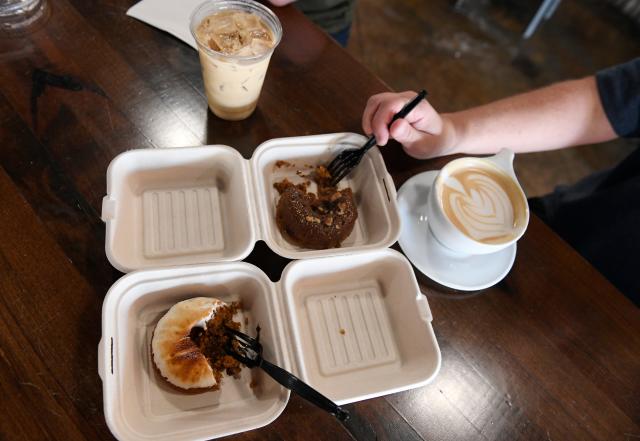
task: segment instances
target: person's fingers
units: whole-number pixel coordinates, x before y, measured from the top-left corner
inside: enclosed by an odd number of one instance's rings
[[[388,128],[387,126],[390,121],[392,117],[388,112],[383,113],[384,111],[381,104],[376,112],[373,116],[371,124],[372,128],[372,132],[376,139],[376,145],[383,146],[387,144],[389,136]]]
[[[419,130],[432,134],[437,135],[442,131],[442,120],[440,116],[427,100],[423,100],[419,104],[413,111],[409,113],[405,119],[414,127]]]
[[[400,142],[406,153],[411,156],[418,159],[425,159],[433,156],[434,154],[432,143],[433,136],[414,128],[409,122],[404,119],[401,119],[394,122],[390,127],[390,131],[391,137]]]
[[[451,132],[444,131],[444,122],[440,116],[440,128],[437,133],[429,133],[425,131],[416,129],[415,126],[404,119],[396,120],[390,127],[390,135],[400,143],[407,154],[418,159],[425,159],[444,155],[450,153],[449,150],[453,145],[451,138]]]
[[[362,124],[363,130],[367,135],[374,134],[378,145],[383,146],[387,144],[390,135],[403,144],[406,142],[389,133],[389,125],[394,115],[401,110],[405,104],[415,97],[416,93],[412,91],[407,91],[400,93],[383,93],[371,96],[368,101],[362,116]],[[427,101],[423,100],[405,118],[411,127],[398,126],[409,136],[415,137],[420,135],[419,131],[436,134],[442,130],[442,122],[440,116]],[[403,136],[404,132],[398,132],[399,136]]]
[[[389,129],[390,136],[397,141],[404,145],[408,146],[420,141],[424,136],[410,124],[406,119],[400,119],[394,122],[393,122]]]
[[[389,94],[389,96],[383,97],[371,120],[371,129],[376,138],[377,144],[383,147],[388,142],[389,136],[389,131],[388,127],[395,113],[399,112],[406,103],[407,101],[407,96],[415,96],[415,93],[411,92],[405,92],[398,94]]]
[[[371,125],[371,121],[374,114],[378,109],[384,94],[378,94],[370,97],[365,107],[362,118],[362,124],[363,132],[367,135],[371,135],[373,131]]]

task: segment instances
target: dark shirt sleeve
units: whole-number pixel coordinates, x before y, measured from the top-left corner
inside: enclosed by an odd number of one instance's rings
[[[640,57],[625,63],[601,71],[596,74],[596,80],[600,98],[605,112],[616,134],[622,137],[640,137]]]

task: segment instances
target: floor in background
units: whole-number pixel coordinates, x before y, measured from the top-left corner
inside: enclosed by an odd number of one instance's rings
[[[430,91],[430,102],[441,111],[459,110],[562,80],[589,75],[600,69],[640,56],[640,27],[603,0],[564,0],[550,20],[542,23],[533,37],[525,41],[521,39],[522,33],[542,1],[505,0],[412,0],[358,0],[351,40],[348,51],[397,91],[425,88]],[[571,183],[592,172],[614,165],[634,148],[634,142],[621,140],[595,146],[587,146],[551,152],[519,155],[516,160],[517,172],[529,196],[547,193],[559,184]]]

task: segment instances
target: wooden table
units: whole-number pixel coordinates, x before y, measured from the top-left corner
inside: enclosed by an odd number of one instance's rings
[[[40,30],[22,38],[0,39],[0,438],[8,440],[81,439],[111,439],[104,420],[96,349],[101,330],[100,314],[104,295],[120,274],[109,265],[104,254],[104,226],[99,217],[107,165],[116,154],[129,149],[222,143],[236,146],[247,158],[259,143],[275,137],[360,130],[360,115],[368,96],[388,88],[290,6],[277,10],[285,35],[273,58],[257,112],[244,122],[223,122],[207,112],[197,55],[193,49],[164,33],[124,15],[132,0],[110,1],[59,0],[52,3],[52,16]],[[534,216],[519,246],[515,267],[502,283],[475,296],[459,297],[425,282],[443,358],[442,369],[435,381],[426,387],[348,406],[353,416],[346,426],[294,396],[282,416],[265,428],[232,437],[236,439],[353,439],[452,440],[456,439],[633,440],[640,437],[640,312],[598,273]],[[383,150],[397,187],[417,172],[440,167],[446,160],[419,162],[406,157],[396,145]],[[277,257],[260,242],[247,260],[260,266],[275,280],[287,260]],[[48,73],[70,77],[57,82]]]

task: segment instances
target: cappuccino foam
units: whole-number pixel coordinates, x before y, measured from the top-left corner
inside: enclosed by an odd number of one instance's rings
[[[452,172],[442,181],[441,194],[442,205],[446,216],[461,232],[472,239],[483,243],[496,244],[507,242],[516,237],[525,216],[525,206],[522,195],[518,186],[509,176],[493,168],[481,166],[460,167]]]

